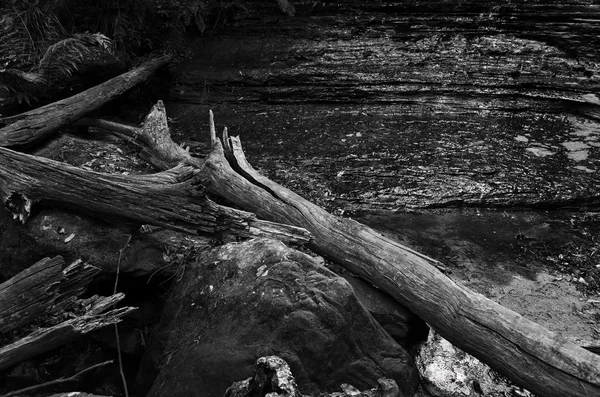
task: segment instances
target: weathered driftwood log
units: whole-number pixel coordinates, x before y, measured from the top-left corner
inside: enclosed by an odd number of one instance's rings
[[[62,257],[58,256],[51,259],[46,257],[4,283],[0,285],[0,332],[10,332],[31,323],[44,315],[50,316],[65,311],[72,312],[76,317],[49,328],[43,328],[6,346],[0,347],[0,370],[4,369],[68,342],[77,336],[107,325],[116,323],[135,308],[127,307],[107,311],[124,298],[124,294],[118,294],[108,297],[95,296],[81,300],[76,299],[83,291],[100,269],[78,260],[63,269],[64,261]],[[80,311],[82,307],[87,308],[84,313]]]
[[[71,298],[81,294],[94,275],[98,273],[100,269],[78,260],[63,270],[64,260],[60,255],[53,258],[44,258],[0,285],[0,333],[11,331],[36,320],[45,313],[54,312]]]
[[[106,311],[124,298],[124,294],[119,293],[108,297],[101,297],[95,296],[82,301],[83,306],[90,308],[83,314],[52,327],[39,329],[33,333],[9,345],[0,348],[0,370],[8,368],[18,363],[67,343],[77,337],[105,326],[118,323],[127,314],[136,308],[126,307]]]
[[[219,143],[207,160],[203,172],[211,179],[210,190],[265,219],[304,227],[312,233],[314,239],[308,244],[312,249],[331,259],[385,291],[425,320],[442,335],[458,347],[477,357],[518,384],[541,396],[567,397],[600,395],[600,357],[569,342],[564,338],[483,296],[456,283],[436,269],[436,261],[415,252],[368,227],[350,219],[336,217],[285,188],[260,175],[246,161],[238,138],[229,138],[225,147],[229,154],[225,154]]]
[[[0,125],[5,125],[0,130],[0,146],[10,147],[26,145],[49,136],[62,126],[70,123],[97,109],[106,103],[148,78],[155,71],[170,61],[170,56],[163,56],[158,58],[150,60],[139,67],[71,97],[21,114],[0,119]]]
[[[198,178],[199,170],[188,166],[179,166],[164,172],[152,175],[136,176],[109,175],[85,170],[52,160],[24,154],[5,148],[0,148],[0,197],[6,208],[22,221],[26,221],[34,204],[43,200],[56,202],[92,214],[142,224],[156,225],[182,231],[197,231],[212,234],[229,234],[242,237],[258,236],[279,238],[285,241],[308,242],[309,234],[304,229],[257,219],[254,214],[219,205],[207,198]]]
[[[304,227],[312,233],[310,247],[385,291],[425,320],[443,336],[460,348],[477,357],[516,383],[541,396],[569,397],[600,395],[600,357],[568,341],[564,338],[483,296],[457,284],[437,269],[439,262],[418,253],[353,220],[336,217],[285,188],[260,175],[246,161],[239,139],[228,137],[225,131],[222,144],[212,137],[215,147],[204,163],[201,173],[210,183],[207,189],[264,219]],[[162,158],[177,157],[167,152],[170,145],[152,148]]]

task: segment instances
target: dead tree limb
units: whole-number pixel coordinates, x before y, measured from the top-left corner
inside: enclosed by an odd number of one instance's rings
[[[103,105],[146,79],[159,68],[167,64],[170,60],[170,56],[163,56],[148,61],[139,67],[78,94],[60,101],[17,115],[0,119],[0,124],[5,125],[0,130],[0,146],[11,147],[24,146],[46,137],[57,131],[62,126],[68,124],[99,108]]]
[[[0,148],[0,197],[6,208],[22,221],[26,221],[34,204],[44,200],[58,203],[95,215],[107,216],[140,224],[150,224],[182,231],[196,231],[212,234],[231,234],[242,237],[274,237],[285,241],[304,242],[309,241],[309,234],[304,229],[257,219],[254,214],[219,205],[207,198],[205,190],[197,177],[200,171],[190,166],[179,166],[164,172],[152,175],[136,176],[111,175],[85,170],[56,161],[24,154],[5,148]]]
[[[400,244],[353,220],[336,217],[285,188],[260,175],[247,162],[238,139],[224,135],[223,143],[216,141],[213,151],[204,162],[191,158],[187,152],[179,150],[168,135],[168,128],[143,131],[145,141],[151,145],[149,153],[157,159],[156,165],[165,169],[177,162],[183,162],[194,168],[209,191],[226,199],[266,220],[293,225],[310,230],[314,239],[309,243],[312,249],[333,260],[385,291],[420,316],[456,346],[477,357],[518,384],[542,396],[571,397],[600,395],[600,357],[572,343],[552,332],[508,309],[456,283],[435,268],[439,263]],[[151,133],[163,134],[163,139],[146,136]],[[2,149],[0,158],[5,155]]]
[[[207,160],[203,171],[212,182],[210,186],[211,191],[222,196],[265,219],[303,227],[310,231],[314,239],[308,244],[312,249],[333,260],[385,291],[422,318],[453,344],[477,357],[516,383],[542,396],[585,396],[600,395],[600,357],[569,342],[564,338],[483,296],[456,283],[435,268],[436,262],[408,248],[353,220],[337,217],[257,173],[246,161],[238,138],[229,138],[229,146],[233,149],[228,157],[224,152],[221,145],[217,145]],[[236,159],[230,163],[226,157]]]
[[[208,190],[265,219],[306,228],[314,236],[309,245],[312,249],[338,263],[386,292],[417,314],[456,346],[477,357],[518,384],[541,396],[572,397],[600,395],[600,357],[568,341],[564,338],[483,296],[453,281],[438,270],[439,262],[418,253],[353,220],[336,217],[285,188],[260,175],[246,161],[239,139],[229,138],[225,132],[223,144],[216,142],[212,152],[205,161],[201,173],[209,181]],[[153,148],[157,152],[165,149]]]

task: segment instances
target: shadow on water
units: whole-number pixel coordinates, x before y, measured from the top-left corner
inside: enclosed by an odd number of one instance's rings
[[[504,211],[469,211],[438,213],[357,214],[357,220],[378,229],[385,234],[397,239],[417,250],[441,261],[452,269],[452,272],[470,283],[478,284],[477,280],[492,282],[496,284],[510,284],[515,274],[534,281],[538,273],[546,269],[542,258],[553,253],[556,248],[563,246],[573,238],[566,229],[569,217],[568,213],[550,213],[543,211],[510,212]]]

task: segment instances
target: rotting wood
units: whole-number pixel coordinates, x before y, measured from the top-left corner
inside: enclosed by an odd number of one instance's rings
[[[57,256],[53,258],[44,258],[0,285],[0,333],[6,333],[20,329],[42,318],[48,319],[65,312],[72,313],[75,317],[48,328],[40,328],[28,335],[0,348],[0,371],[66,343],[78,336],[107,325],[117,323],[134,308],[126,307],[110,310],[113,306],[124,298],[124,294],[116,294],[109,297],[92,296],[86,299],[77,299],[100,269],[79,260],[64,268],[63,257]]]
[[[9,147],[23,146],[48,137],[62,126],[70,123],[99,108],[103,105],[146,79],[155,71],[169,62],[171,58],[167,56],[162,56],[151,60],[132,70],[73,96],[21,114],[0,119],[0,125],[5,125],[0,130],[0,146]]]
[[[101,297],[95,296],[88,299],[86,304],[90,307],[85,314],[48,328],[42,328],[27,336],[7,346],[0,347],[0,370],[3,370],[37,355],[49,351],[70,341],[77,337],[108,325],[120,322],[123,317],[136,308],[129,307],[118,308],[105,312],[108,308],[113,306],[124,298],[124,294],[120,293],[109,297]]]
[[[60,255],[53,258],[44,258],[0,285],[0,333],[8,332],[35,321],[42,315],[56,311],[71,298],[80,295],[99,269],[95,267],[78,260],[67,267],[63,270],[64,260]]]

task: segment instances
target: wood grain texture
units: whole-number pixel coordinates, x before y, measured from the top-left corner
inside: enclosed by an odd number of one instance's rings
[[[3,370],[39,354],[49,351],[70,341],[77,337],[88,333],[104,326],[120,322],[122,318],[135,309],[131,307],[124,307],[104,312],[110,307],[122,300],[125,296],[122,294],[117,294],[109,297],[93,297],[93,301],[90,308],[86,314],[77,317],[63,322],[53,327],[39,329],[33,333],[7,346],[0,347],[0,370]]]
[[[196,176],[200,171],[189,166],[181,166],[155,175],[135,176],[112,175],[89,171],[52,160],[24,154],[5,148],[0,148],[0,197],[10,211],[24,222],[28,219],[32,206],[41,201],[49,201],[93,215],[109,217],[139,224],[150,224],[182,231],[192,231],[213,234],[230,234],[241,237],[269,236],[287,241],[306,242],[309,238],[308,231],[289,225],[278,225],[272,222],[257,219],[254,214],[219,205],[206,197],[204,187]]]
[[[0,333],[11,331],[35,320],[51,306],[59,296],[59,285],[63,279],[62,269],[64,262],[63,257],[57,256],[53,258],[44,258],[0,285]]]

